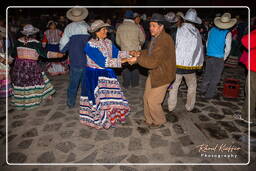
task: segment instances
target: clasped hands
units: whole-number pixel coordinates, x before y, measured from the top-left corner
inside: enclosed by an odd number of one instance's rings
[[[141,52],[140,51],[136,51],[132,50],[134,51],[129,51],[129,55],[133,56],[129,58],[123,58],[121,62],[124,63],[128,62],[131,66],[132,65],[136,63],[137,62],[137,58],[141,55]]]

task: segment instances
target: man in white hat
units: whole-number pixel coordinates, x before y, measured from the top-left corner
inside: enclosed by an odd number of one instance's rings
[[[64,53],[68,51],[69,55],[70,67],[70,71],[69,86],[67,92],[67,104],[69,108],[71,108],[75,106],[77,91],[81,82],[82,78],[82,74],[86,64],[86,56],[84,52],[84,48],[90,36],[88,32],[89,25],[83,20],[88,16],[88,10],[85,8],[73,8],[69,10],[68,10],[66,14],[67,18],[73,22],[68,25],[67,25],[64,31],[64,33],[60,41],[60,51]]]
[[[195,24],[201,24],[201,19],[197,15],[196,9],[189,9],[185,16],[180,16],[185,20],[181,27],[178,28],[176,36],[176,79],[170,88],[168,102],[168,107],[169,111],[173,111],[175,109],[177,102],[177,97],[179,86],[184,76],[188,88],[186,105],[185,106],[186,110],[189,111],[193,110],[196,100],[196,92],[197,84],[196,71],[202,68],[204,59],[203,50],[202,39],[198,29],[195,26]]]
[[[219,83],[224,66],[224,62],[227,58],[230,52],[231,48],[232,35],[229,29],[233,27],[236,23],[237,19],[233,18],[232,20],[230,13],[225,13],[220,17],[215,17],[214,22],[215,26],[209,31],[208,35],[208,39],[206,45],[206,55],[208,56],[206,62],[206,68],[205,70],[203,79],[200,90],[206,99],[210,99],[216,96],[217,94],[217,84]]]

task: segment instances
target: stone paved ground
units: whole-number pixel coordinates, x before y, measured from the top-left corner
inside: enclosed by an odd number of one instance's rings
[[[66,105],[66,91],[68,80],[67,75],[63,76],[50,77],[54,86],[57,91],[53,101],[47,101],[38,108],[31,111],[16,111],[10,105],[8,115],[8,163],[67,163],[71,164],[88,163],[133,163],[134,165],[127,165],[83,166],[79,165],[53,166],[40,166],[36,165],[28,166],[9,166],[5,161],[5,143],[6,139],[5,124],[6,119],[5,114],[5,101],[1,101],[0,130],[1,155],[0,162],[2,170],[42,171],[46,170],[61,171],[113,170],[132,171],[142,170],[149,171],[160,171],[164,170],[173,171],[230,171],[254,170],[255,166],[255,155],[256,149],[254,145],[251,150],[251,164],[248,166],[175,166],[160,166],[153,164],[149,166],[134,166],[137,163],[246,163],[248,160],[247,144],[242,142],[239,138],[248,131],[247,125],[233,119],[232,115],[240,112],[244,100],[243,91],[245,77],[243,69],[239,67],[234,69],[225,68],[223,78],[229,77],[240,78],[241,82],[241,90],[240,97],[236,99],[227,99],[222,97],[222,82],[219,88],[220,97],[210,100],[205,100],[197,96],[196,108],[191,112],[186,112],[184,105],[185,103],[186,85],[183,83],[180,88],[178,103],[176,110],[171,114],[167,112],[166,98],[163,105],[167,115],[168,122],[164,128],[156,129],[149,129],[143,122],[143,103],[142,98],[146,77],[141,75],[141,84],[139,87],[125,91],[126,96],[131,106],[131,111],[126,124],[107,130],[97,130],[84,126],[79,123],[78,104],[75,109],[69,109]],[[201,157],[199,152],[197,146],[203,144],[208,144],[212,146],[223,144],[232,145],[239,147],[243,149],[233,153],[238,155],[237,159],[231,158],[213,158]],[[252,137],[256,137],[255,126],[252,130]],[[201,76],[199,76],[199,84],[201,80]],[[209,152],[206,154],[213,154]]]

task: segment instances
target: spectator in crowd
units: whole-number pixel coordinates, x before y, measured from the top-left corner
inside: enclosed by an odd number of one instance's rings
[[[134,50],[136,51],[141,50],[141,48],[145,40],[145,36],[143,32],[134,21],[133,18],[133,11],[129,10],[128,9],[125,13],[123,22],[118,28],[116,34],[116,40],[117,46],[118,44],[122,51],[130,51]],[[139,72],[138,67],[137,65],[133,65],[131,66],[127,66],[123,69],[122,73],[123,79],[123,87],[127,89],[130,86],[135,87],[139,85]]]
[[[175,43],[176,39],[177,27],[176,23],[178,22],[178,16],[177,18],[174,12],[170,12],[166,14],[165,17],[166,21],[167,21],[171,24],[167,24],[169,25],[167,26],[165,31],[169,34],[170,34],[172,38],[174,41]]]
[[[231,48],[231,44],[232,38],[231,33],[229,29],[233,27],[236,23],[238,19],[232,18],[230,13],[225,13],[220,17],[215,17],[214,22],[215,26],[209,31],[208,38],[206,46],[206,55],[208,56],[206,62],[206,69],[205,69],[200,91],[204,96],[204,98],[209,99],[214,98],[217,94],[217,84],[219,83],[224,66],[224,62],[227,58],[229,54]]]
[[[44,32],[42,43],[42,46],[48,51],[59,52],[59,42],[61,38],[62,34],[62,31],[58,29],[57,28],[57,22],[50,20],[47,25],[48,29]],[[66,61],[63,61],[63,59],[55,59],[48,61],[47,68],[47,72],[51,75],[59,75],[67,73],[67,69],[68,70]]]
[[[242,57],[240,58],[240,62],[241,62],[245,65],[248,70],[249,74],[248,73],[245,85],[245,93],[246,95],[244,104],[241,115],[239,115],[239,119],[240,119],[248,123],[248,115],[250,115],[250,119],[252,123],[256,124],[256,111],[255,113],[256,105],[256,30],[254,30],[250,33],[244,36],[243,37],[241,41],[242,41],[243,46],[248,49],[249,47],[248,40],[250,34],[250,59],[249,61],[248,51],[244,51]],[[249,102],[250,104],[250,108],[248,108]],[[249,93],[249,91],[250,92],[250,96]],[[249,76],[250,74],[250,78]],[[250,87],[250,91],[249,90]]]

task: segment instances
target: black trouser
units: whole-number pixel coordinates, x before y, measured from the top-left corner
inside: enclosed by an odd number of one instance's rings
[[[210,98],[214,97],[216,95],[217,91],[217,86],[221,78],[221,76],[224,66],[224,60],[223,58],[209,57],[208,57],[206,61],[206,66],[204,74],[203,79],[201,86],[201,93],[206,93],[205,96],[205,97]]]
[[[133,66],[127,65],[122,72],[123,80],[123,85],[126,89],[127,88],[131,85],[133,87],[138,86],[139,84],[139,72],[138,65],[131,65]]]

